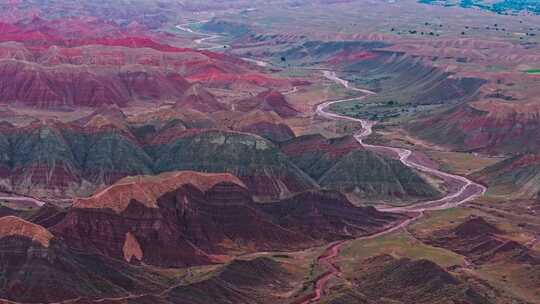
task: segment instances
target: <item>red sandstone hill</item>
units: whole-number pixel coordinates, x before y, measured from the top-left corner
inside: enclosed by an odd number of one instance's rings
[[[104,25],[100,32],[99,21],[72,20],[67,22],[52,20],[43,20],[38,18],[27,23],[2,25],[7,30],[0,33],[0,103],[16,103],[44,108],[68,106],[98,106],[102,104],[116,104],[122,106],[137,100],[187,100],[190,105],[204,112],[224,107],[214,102],[208,109],[204,102],[212,98],[206,95],[200,100],[194,99],[198,94],[183,95],[188,86],[186,80],[224,88],[249,85],[268,88],[289,87],[291,82],[287,79],[278,79],[263,73],[254,66],[233,56],[205,51],[173,47],[165,44],[161,44],[146,36],[143,30],[129,33],[136,36],[128,35],[114,25]]]
[[[540,140],[537,135],[540,129],[540,108],[537,103],[505,102],[490,100],[462,104],[445,112],[429,117],[422,118],[410,124],[409,129],[421,137],[437,143],[451,146],[461,150],[486,152],[495,154],[536,153],[540,147]]]
[[[252,243],[257,249],[271,248],[286,240],[295,244],[306,242],[306,238],[299,234],[287,231],[270,223],[265,217],[250,206],[251,197],[241,182],[230,174],[206,174],[191,172],[180,172],[154,177],[133,178],[128,182],[122,181],[88,199],[77,200],[62,222],[52,228],[55,234],[62,236],[70,245],[80,249],[89,250],[128,261],[141,261],[147,264],[166,266],[184,266],[206,264],[220,261],[219,256],[236,250],[249,250],[244,242]]]
[[[288,262],[281,262],[270,257],[259,257],[247,260],[241,259],[216,267],[213,271],[206,273],[200,280],[184,281],[185,278],[171,278],[166,270],[142,265],[131,265],[127,262],[86,251],[73,250],[61,238],[55,237],[45,228],[16,217],[0,217],[0,243],[2,261],[0,269],[4,275],[0,285],[0,303],[52,303],[63,302],[87,304],[92,303],[126,303],[127,299],[136,303],[184,303],[184,304],[234,301],[234,303],[268,303],[268,299],[281,300],[280,294],[293,291],[297,286],[298,275]],[[129,243],[123,249],[134,262],[142,253],[136,245],[136,240],[132,234],[128,234]],[[262,297],[265,301],[259,302]]]
[[[295,80],[277,78],[261,72],[257,68],[238,58],[222,54],[191,49],[180,49],[168,52],[153,48],[142,47],[138,48],[119,45],[108,46],[98,44],[73,47],[61,47],[53,46],[40,53],[36,54],[29,50],[23,45],[11,45],[5,45],[6,51],[0,51],[4,58],[21,59],[39,63],[46,66],[52,66],[65,64],[76,65],[93,65],[115,67],[127,65],[138,65],[171,69],[180,73],[191,82],[198,82],[217,87],[229,88],[234,87],[242,87],[248,85],[274,88],[296,86]],[[301,82],[297,85],[305,85],[305,83]]]
[[[539,197],[540,191],[540,184],[537,182],[540,177],[540,153],[530,153],[528,154],[522,154],[510,157],[495,164],[487,167],[482,170],[472,174],[473,178],[489,186],[490,190],[496,193],[501,192],[514,198],[535,199]]]
[[[371,304],[382,303],[425,304],[459,303],[476,304],[491,304],[496,303],[485,295],[484,288],[480,285],[463,279],[459,276],[454,275],[432,261],[424,259],[413,260],[406,258],[396,258],[387,254],[371,257],[362,261],[356,262],[352,265],[353,269],[349,285],[334,293],[334,303],[367,303]]]
[[[297,116],[300,113],[290,105],[287,101],[284,95],[277,91],[273,90],[268,90],[270,91],[263,92],[253,97],[243,100],[238,101],[235,105],[235,109],[239,111],[248,112],[256,110],[267,111],[272,111],[276,113],[280,116],[285,118]]]
[[[0,283],[0,298],[26,303],[49,303],[81,297],[118,297],[125,296],[132,292],[149,292],[164,289],[168,280],[148,269],[144,269],[133,267],[125,263],[102,256],[73,250],[67,246],[62,240],[43,227],[14,216],[0,218],[0,239],[1,257],[0,270],[3,274],[3,279]]]
[[[175,108],[182,110],[185,109],[191,109],[199,111],[199,112],[208,113],[227,110],[227,106],[219,102],[214,95],[207,90],[200,84],[194,84],[187,90],[185,92],[175,104]]]
[[[130,102],[139,100],[150,101],[180,97],[190,85],[183,77],[176,73],[166,72],[155,69],[136,66],[128,66],[113,70],[94,67],[70,66],[59,66],[52,68],[47,68],[38,64],[9,60],[2,60],[0,64],[0,102],[21,104],[43,108],[51,108],[69,106],[99,106],[105,104],[116,104],[120,106],[125,106]]]
[[[295,135],[291,128],[287,125],[281,117],[274,112],[270,112],[257,110],[238,117],[232,125],[232,129],[243,132],[256,134],[269,140],[275,142],[281,142],[289,140],[295,137]]]
[[[30,20],[24,20],[14,23],[1,23],[0,42],[14,41],[23,43],[35,51],[40,51],[51,46],[55,46],[71,47],[84,45],[97,44],[109,46],[124,46],[136,48],[148,47],[163,51],[178,51],[183,49],[176,48],[156,42],[152,37],[144,33],[145,28],[124,28],[113,22],[103,21],[97,18],[90,17],[84,18],[73,17],[69,18],[45,19],[36,16]]]
[[[132,200],[136,200],[148,208],[158,208],[157,203],[157,199],[167,193],[175,190],[185,185],[191,185],[195,187],[200,191],[205,192],[209,189],[220,183],[231,183],[244,188],[247,187],[236,177],[229,174],[208,174],[189,171],[184,171],[180,172],[170,172],[155,176],[141,176],[127,177],[120,180],[113,185],[95,194],[89,198],[80,198],[75,200],[73,208],[112,209],[119,214],[126,209]]]
[[[280,203],[263,205],[254,203],[251,194],[239,179],[229,174],[206,174],[195,172],[176,172],[156,176],[134,177],[122,180],[87,199],[78,199],[63,219],[51,229],[54,234],[60,236],[71,246],[87,252],[95,252],[130,262],[140,261],[147,264],[166,266],[184,266],[206,264],[220,261],[224,255],[265,250],[280,250],[297,249],[327,241],[353,237],[373,233],[404,219],[401,215],[379,212],[371,208],[354,207],[344,196],[334,192],[311,192]],[[316,222],[319,226],[318,234],[307,228]],[[281,216],[288,213],[293,216]]]
[[[507,263],[529,264],[536,265],[540,264],[540,253],[536,252],[521,244],[504,236],[505,232],[501,230],[481,217],[473,217],[449,229],[435,231],[432,236],[427,238],[426,242],[432,245],[445,248],[467,257],[477,264],[500,262]]]
[[[167,34],[150,32],[143,28],[123,27],[111,22],[104,22],[97,18],[78,18],[52,19],[48,20],[36,18],[30,22],[21,22],[14,24],[4,23],[0,26],[6,31],[0,31],[0,58],[23,60],[38,63],[47,66],[70,64],[75,65],[99,65],[120,66],[133,64],[166,68],[181,71],[183,76],[194,82],[198,81],[220,86],[227,86],[241,84],[275,87],[290,85],[290,80],[274,78],[261,72],[254,66],[236,57],[213,52],[174,47],[160,41],[175,41],[175,37]]]
[[[102,104],[117,104],[122,106],[134,100],[159,100],[164,99],[181,100],[185,98],[196,103],[195,107],[207,111],[206,106],[190,97],[200,95],[196,94],[183,95],[188,86],[187,82],[200,82],[207,86],[226,88],[245,85],[268,88],[290,86],[290,81],[286,79],[277,79],[259,72],[244,62],[231,57],[193,50],[187,50],[176,52],[164,52],[153,49],[97,46],[89,46],[73,48],[50,47],[44,54],[34,54],[23,45],[3,42],[0,46],[0,87],[5,88],[0,95],[0,103],[12,103],[17,102],[27,105],[47,107],[76,105],[95,106]],[[211,110],[215,107],[223,109],[219,104],[213,103]],[[23,91],[20,83],[27,83]],[[206,93],[204,100],[212,99]]]

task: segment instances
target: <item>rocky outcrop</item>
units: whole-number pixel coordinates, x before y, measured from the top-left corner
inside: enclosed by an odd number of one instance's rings
[[[334,192],[308,192],[284,201],[265,204],[254,203],[250,192],[239,179],[229,174],[207,174],[192,172],[165,173],[157,177],[136,177],[121,181],[87,199],[78,199],[62,221],[51,228],[52,232],[61,237],[72,247],[89,252],[93,252],[135,263],[141,263],[170,267],[179,267],[220,262],[227,255],[258,251],[299,249],[329,241],[375,233],[405,219],[404,216],[379,212],[372,208],[355,207],[341,194]]]
[[[0,239],[12,237],[16,237],[27,238],[33,243],[39,244],[41,246],[46,248],[49,247],[50,243],[54,236],[46,229],[38,225],[31,223],[20,218],[15,216],[7,216],[0,219]]]
[[[157,199],[166,194],[187,185],[193,186],[200,191],[205,192],[212,188],[217,184],[222,183],[229,183],[234,184],[242,188],[247,188],[238,178],[230,174],[211,174],[189,171],[183,171],[179,172],[170,172],[155,176],[140,176],[128,177],[121,180],[88,198],[80,198],[76,199],[73,205],[74,208],[89,209],[109,209],[117,213],[125,211],[129,206],[132,200],[135,200],[148,208],[160,208],[157,204]]]
[[[148,264],[172,267],[179,267],[214,263],[220,261],[220,256],[239,250],[244,251],[259,250],[299,245],[307,242],[307,238],[301,234],[290,232],[275,225],[253,207],[250,195],[245,188],[237,179],[227,175],[198,175],[194,173],[181,173],[181,177],[165,178],[162,182],[170,185],[174,184],[173,189],[154,189],[162,184],[159,180],[154,183],[137,183],[127,187],[140,188],[151,196],[142,196],[137,192],[128,191],[122,182],[89,199],[76,202],[63,221],[51,229],[56,234],[63,237],[71,246],[104,254],[111,257],[124,259],[126,255],[126,244],[134,244],[138,254],[128,255],[132,263],[140,256],[140,261]],[[114,197],[121,197],[128,205],[119,206],[123,201],[106,199],[112,192],[118,192]],[[193,181],[183,174],[196,177]]]
[[[67,210],[49,203],[42,206],[37,210],[29,214],[26,214],[25,219],[33,223],[48,229],[63,220],[63,219],[67,213]]]
[[[0,218],[0,271],[4,274],[3,279],[0,283],[0,298],[9,300],[27,303],[50,303],[80,297],[117,297],[126,296],[131,292],[147,292],[163,289],[167,280],[149,270],[132,267],[125,263],[87,252],[75,251],[66,246],[61,239],[57,238],[48,230],[40,226],[12,216]]]
[[[82,126],[93,126],[98,127],[103,126],[109,124],[114,126],[120,129],[125,129],[127,124],[127,115],[115,104],[110,105],[108,104],[104,104],[96,108],[91,114],[84,117],[76,121]]]

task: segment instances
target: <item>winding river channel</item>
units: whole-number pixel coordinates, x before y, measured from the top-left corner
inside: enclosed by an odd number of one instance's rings
[[[195,44],[200,45],[197,49],[202,50],[214,50],[228,48],[229,45],[212,42],[212,40],[220,39],[222,35],[211,35],[206,33],[193,30],[191,26],[198,24],[204,23],[210,20],[204,20],[202,21],[177,25],[176,28],[194,35],[195,35],[204,37],[194,40]]]
[[[377,207],[377,210],[386,212],[403,213],[414,216],[398,224],[387,228],[379,233],[355,239],[359,240],[369,240],[405,228],[423,216],[424,212],[455,208],[480,196],[486,192],[486,187],[472,181],[465,177],[448,173],[432,168],[413,157],[413,151],[407,149],[380,145],[365,144],[364,140],[372,134],[376,122],[342,115],[330,111],[330,107],[335,104],[355,100],[359,101],[377,93],[368,90],[354,87],[346,80],[341,78],[333,71],[323,71],[324,77],[351,91],[361,93],[360,97],[328,101],[319,104],[316,109],[316,115],[332,120],[340,120],[356,122],[362,126],[361,130],[353,136],[364,148],[387,152],[394,155],[406,166],[444,180],[445,184],[449,185],[447,194],[440,199],[412,204],[406,206],[394,207],[389,206]],[[343,275],[335,261],[339,255],[342,248],[348,241],[339,241],[331,244],[317,260],[318,264],[327,270],[313,282],[314,289],[312,293],[300,300],[297,304],[309,304],[318,302],[322,297],[329,281],[333,278]],[[209,41],[222,38],[218,35],[211,35],[204,33],[196,32],[189,28],[190,23],[177,26],[180,30],[206,37],[194,41],[200,45],[204,44],[208,46],[199,48],[207,50],[229,47],[228,45],[217,44]],[[268,63],[253,59],[243,59],[255,63],[260,66],[268,66]],[[292,92],[296,92],[297,88],[294,88]]]
[[[355,239],[358,240],[369,240],[405,228],[423,216],[425,211],[445,210],[457,207],[482,195],[487,191],[486,187],[470,180],[465,177],[444,172],[421,163],[413,158],[413,151],[406,149],[386,146],[365,144],[364,140],[373,133],[373,127],[377,122],[341,115],[330,111],[330,106],[338,103],[364,99],[370,95],[377,94],[371,91],[352,87],[347,80],[339,78],[334,71],[323,71],[325,77],[352,91],[364,93],[359,97],[325,102],[317,106],[316,113],[325,118],[333,120],[343,120],[361,123],[362,129],[354,135],[355,139],[366,148],[389,152],[397,156],[404,165],[442,179],[451,186],[449,191],[444,197],[432,201],[417,203],[402,207],[376,207],[379,211],[414,214],[415,216],[394,226],[388,228],[376,234]],[[316,303],[320,300],[329,281],[334,277],[339,277],[343,274],[335,261],[346,241],[332,243],[317,260],[319,265],[326,268],[326,272],[315,280],[313,292],[299,303],[304,304]]]

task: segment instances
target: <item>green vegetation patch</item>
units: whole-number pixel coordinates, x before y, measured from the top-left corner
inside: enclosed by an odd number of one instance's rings
[[[530,69],[526,71],[527,74],[540,75],[540,68],[536,69]]]
[[[387,99],[387,100],[368,102],[359,100],[355,100],[334,104],[330,107],[330,110],[337,113],[348,116],[361,119],[366,119],[376,121],[394,121],[397,119],[409,118],[417,114],[424,113],[441,107],[441,105],[421,105],[409,103],[403,104],[393,99]]]
[[[415,260],[422,259],[427,259],[435,262],[444,267],[464,264],[464,257],[447,250],[427,245],[417,240],[408,233],[401,230],[399,233],[393,233],[369,240],[363,240],[361,239],[353,241],[343,248],[340,263],[343,266],[342,269],[354,269],[354,267],[345,267],[360,260],[383,254],[389,254],[398,258],[410,258]]]
[[[521,12],[529,12],[535,14],[540,14],[540,3],[536,0],[499,0],[495,1],[491,0],[419,0],[418,3],[445,6],[459,6],[463,8],[476,8],[493,12],[499,14],[517,14]]]

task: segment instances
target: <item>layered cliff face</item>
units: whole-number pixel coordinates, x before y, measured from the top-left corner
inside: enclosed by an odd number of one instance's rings
[[[281,142],[289,140],[296,136],[292,130],[277,113],[258,110],[255,110],[240,117],[232,126],[233,129],[238,131],[256,134],[273,142]]]
[[[352,137],[347,137],[329,140],[317,135],[301,137],[281,143],[279,149],[274,143],[253,134],[211,129],[190,129],[193,124],[205,123],[196,116],[189,118],[187,114],[168,116],[161,122],[157,114],[155,122],[139,125],[133,124],[115,107],[105,107],[73,123],[62,123],[53,121],[37,122],[21,128],[5,125],[0,128],[0,138],[3,142],[0,161],[2,181],[5,188],[16,192],[55,196],[78,195],[88,195],[100,186],[109,185],[126,176],[144,174],[155,174],[178,170],[192,170],[206,172],[228,172],[238,176],[259,199],[270,200],[322,186],[326,188],[356,193],[366,198],[395,198],[404,199],[436,197],[439,192],[414,171],[391,159],[363,149]],[[232,127],[262,133],[277,142],[288,134],[290,129],[278,119],[271,119],[260,112],[253,112]],[[255,128],[259,119],[283,131],[283,135],[275,129]]]
[[[371,80],[366,85],[375,90],[380,91],[377,95],[368,99],[375,102],[384,102],[390,100],[394,100],[400,103],[423,105],[456,104],[473,99],[486,81],[480,78],[458,76],[440,67],[434,66],[429,60],[399,52],[385,51],[374,51],[371,55],[352,62],[346,62],[345,66],[348,71],[354,71],[360,78],[367,75]]]
[[[1,60],[0,65],[0,86],[1,90],[0,99],[3,103],[20,104],[42,108],[57,108],[75,106],[98,106],[104,104],[116,104],[124,107],[128,102],[140,101],[157,101],[181,96],[190,85],[183,77],[176,73],[165,72],[147,67],[127,66],[117,69],[83,66],[67,66],[47,67],[34,63],[9,60]]]
[[[3,178],[4,186],[17,192],[61,196],[67,194],[82,193],[92,191],[98,185],[109,184],[127,175],[142,174],[148,174],[152,172],[152,161],[130,134],[109,124],[101,126],[81,127],[74,124],[64,124],[56,122],[38,122],[22,128],[5,127],[0,130],[4,143],[2,157]]]
[[[507,195],[513,198],[536,199],[540,192],[540,161],[540,155],[535,153],[512,156],[471,175],[473,178],[489,186],[491,192]]]
[[[309,135],[299,137],[282,144],[282,150],[296,165],[313,178],[323,187],[353,193],[368,199],[392,198],[396,199],[407,200],[422,198],[434,198],[442,195],[438,190],[415,171],[405,166],[401,162],[365,149],[351,136],[332,139],[327,139],[320,135]]]
[[[281,226],[293,231],[298,231],[314,239],[323,239],[327,241],[332,241],[338,239],[342,239],[353,238],[359,235],[367,235],[374,234],[386,226],[397,221],[405,220],[406,216],[395,214],[380,212],[371,207],[354,207],[348,199],[340,192],[327,190],[319,191],[314,190],[301,193],[287,199],[269,204],[262,204],[260,208],[268,214],[272,216],[274,222]]]
[[[80,297],[114,297],[127,296],[131,291],[148,292],[161,288],[166,284],[167,280],[154,273],[130,266],[124,263],[101,256],[73,250],[68,247],[49,231],[41,226],[29,222],[17,217],[10,216],[0,218],[0,269],[4,275],[0,287],[0,296],[4,299],[29,303],[53,302]]]
[[[13,191],[38,195],[66,196],[71,195],[88,195],[100,186],[109,185],[127,175],[154,174],[177,170],[194,170],[206,172],[229,172],[239,176],[254,193],[262,198],[273,198],[318,187],[316,183],[287,159],[271,142],[252,134],[218,130],[190,129],[207,123],[203,116],[177,112],[177,116],[166,115],[161,122],[158,112],[151,115],[156,121],[148,120],[141,125],[130,123],[115,106],[103,107],[73,123],[63,123],[56,121],[36,122],[24,127],[0,126],[0,141],[4,142],[0,150],[0,175],[5,188]]]
[[[0,103],[16,104],[49,109],[68,108],[83,106],[97,107],[104,104],[128,105],[138,101],[154,102],[175,101],[204,112],[225,109],[220,103],[206,104],[213,97],[197,87],[188,92],[189,83],[200,82],[204,84],[222,88],[247,85],[255,87],[272,88],[291,87],[290,79],[280,79],[264,73],[253,65],[233,56],[213,52],[174,47],[159,41],[164,40],[179,44],[173,37],[162,33],[151,33],[144,28],[126,28],[112,22],[104,22],[94,18],[50,19],[36,19],[13,23],[3,23],[0,35]]]
[[[77,200],[62,222],[52,228],[53,232],[61,236],[72,246],[82,249],[95,251],[105,255],[131,262],[139,261],[148,264],[170,267],[181,267],[214,263],[220,261],[220,256],[232,251],[243,249],[251,243],[256,248],[271,248],[275,240],[281,238],[295,242],[304,241],[302,237],[273,226],[249,206],[251,199],[244,185],[236,178],[230,175],[208,175],[191,172],[158,177],[157,181],[150,181],[151,177],[145,177],[143,181],[122,181],[88,199]],[[248,229],[255,226],[265,228],[260,230]]]
[[[156,176],[128,177],[88,198],[79,199],[66,211],[50,206],[44,206],[27,219],[45,225],[50,229],[13,216],[0,218],[1,269],[6,275],[0,287],[0,297],[22,303],[57,302],[71,299],[75,303],[123,303],[127,301],[161,303],[206,303],[210,302],[267,303],[284,300],[283,294],[296,292],[304,270],[285,254],[278,257],[250,257],[246,255],[228,262],[235,255],[262,251],[286,251],[321,245],[327,242],[374,234],[407,219],[404,215],[378,212],[374,209],[354,207],[343,195],[336,192],[308,192],[284,201],[262,205],[253,203],[250,193],[239,179],[229,174],[208,174],[184,171]],[[180,267],[206,264],[206,267],[172,271],[161,267]]]
[[[536,103],[505,102],[489,100],[463,104],[435,116],[422,118],[410,124],[409,129],[419,136],[439,144],[443,144],[463,150],[485,152],[495,154],[503,154],[532,153],[536,152],[540,146],[540,142],[536,136],[540,123],[538,119],[540,109]]]
[[[23,190],[27,190],[34,185],[39,185],[45,187],[45,185],[53,185],[53,187],[66,188],[74,185],[80,182],[81,173],[79,168],[76,163],[76,159],[71,150],[68,143],[63,136],[61,131],[62,127],[56,125],[36,123],[23,128],[5,128],[1,131],[6,138],[6,142],[4,158],[4,167],[6,171],[5,179],[7,178],[14,189]]]
[[[142,262],[146,264],[174,267],[206,264],[219,262],[228,255],[246,252],[299,249],[326,241],[353,237],[374,233],[407,218],[403,216],[378,212],[373,209],[354,207],[342,194],[329,192],[310,192],[296,196],[289,200],[262,205],[254,203],[251,194],[241,180],[229,174],[206,174],[194,172],[165,173],[156,177],[134,177],[125,179],[89,198],[77,200],[64,218],[50,229],[54,234],[61,237],[71,246],[89,252],[94,252],[133,263]],[[313,224],[319,225],[319,230],[313,230]]]
[[[179,170],[192,170],[206,172],[229,172],[239,177],[256,196],[274,198],[289,194],[315,188],[317,184],[308,176],[287,159],[274,144],[260,137],[245,133],[215,130],[187,130],[183,132],[174,132],[167,136],[157,136],[155,141],[149,143],[147,150],[155,159],[155,171],[160,172]]]

